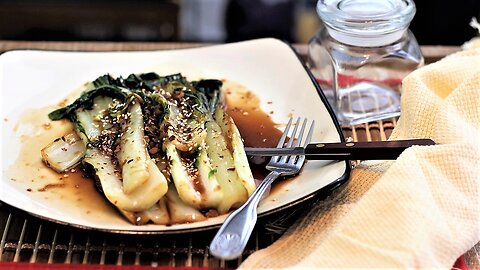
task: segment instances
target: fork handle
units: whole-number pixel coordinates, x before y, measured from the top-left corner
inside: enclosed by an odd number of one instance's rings
[[[413,139],[409,140],[382,141],[364,142],[353,142],[331,143],[315,143],[307,145],[305,149],[305,154],[308,160],[364,160],[385,160],[396,159],[405,149],[414,145],[434,145],[435,141],[428,139]]]
[[[279,172],[272,171],[267,176],[259,185],[247,201],[247,202],[231,214],[227,218],[215,236],[210,245],[210,253],[214,256],[218,258],[229,260],[237,258],[241,256],[253,230],[257,219],[257,208],[260,200],[265,192],[275,179],[276,179],[280,176]]]

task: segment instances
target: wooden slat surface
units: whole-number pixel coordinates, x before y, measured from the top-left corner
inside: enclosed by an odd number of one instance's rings
[[[173,43],[151,42],[49,42],[13,41],[0,41],[0,53],[11,50],[26,49],[51,50],[74,51],[141,51],[177,49],[203,46],[212,44],[192,43]],[[421,46],[422,52],[425,58],[425,63],[430,63],[438,60],[447,55],[460,50],[460,48],[456,46]],[[307,55],[307,45],[294,45],[300,55]]]
[[[177,49],[204,46],[210,44],[198,43],[178,43],[146,42],[66,42],[48,41],[42,42],[20,41],[0,41],[0,52],[3,52],[11,50],[26,49],[49,50],[74,51],[143,51],[160,50]]]

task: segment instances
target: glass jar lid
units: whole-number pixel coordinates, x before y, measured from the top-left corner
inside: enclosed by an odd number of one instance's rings
[[[339,41],[350,45],[371,47],[387,45],[399,40],[408,27],[415,14],[416,9],[413,0],[319,0],[317,4],[317,11],[321,19],[324,23],[330,35]]]

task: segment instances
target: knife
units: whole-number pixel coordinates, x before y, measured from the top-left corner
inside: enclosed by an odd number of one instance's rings
[[[369,142],[351,142],[329,143],[313,143],[309,144],[305,147],[283,148],[263,148],[245,147],[246,154],[250,156],[268,156],[291,155],[305,155],[307,159],[312,160],[390,160],[395,159],[406,149],[411,146],[416,145],[426,146],[429,145],[435,145],[434,141],[430,139],[412,139],[408,140],[377,141]]]

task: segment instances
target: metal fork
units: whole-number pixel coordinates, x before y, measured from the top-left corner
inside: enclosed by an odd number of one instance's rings
[[[281,176],[285,176],[297,174],[303,166],[305,159],[305,155],[300,156],[273,156],[266,167],[270,172],[245,203],[228,217],[215,236],[210,245],[210,253],[214,256],[219,258],[228,260],[237,258],[241,256],[257,221],[257,207],[264,193],[270,186],[274,180]],[[302,119],[298,118],[288,141],[287,145],[284,144],[292,125],[292,119],[290,119],[278,143],[277,148],[290,147],[297,147],[301,145],[302,139],[306,128],[307,118],[303,122],[299,134],[296,134]],[[311,140],[314,126],[314,122],[312,122],[308,131],[305,141],[301,146],[306,146]]]

